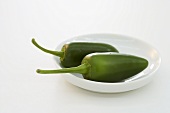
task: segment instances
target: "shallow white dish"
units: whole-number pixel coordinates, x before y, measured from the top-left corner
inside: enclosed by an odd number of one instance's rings
[[[105,93],[115,93],[128,91],[136,89],[141,87],[145,85],[151,81],[154,76],[154,72],[159,68],[161,61],[160,55],[159,54],[157,50],[150,45],[142,41],[131,37],[119,35],[111,34],[90,34],[88,35],[78,36],[65,41],[59,44],[59,45],[57,48],[57,50],[61,50],[62,47],[65,43],[70,42],[83,42],[81,41],[88,42],[98,42],[107,43],[112,45],[118,49],[120,53],[124,53],[128,54],[135,55],[145,58],[149,61],[149,65],[148,66],[145,70],[138,74],[128,79],[123,82],[113,83],[105,83],[92,81],[84,79],[81,74],[74,74],[66,73],[68,74],[63,74],[63,77],[69,82],[74,85],[84,89],[96,92]],[[58,65],[61,69],[62,68],[58,57],[55,57],[56,60]]]

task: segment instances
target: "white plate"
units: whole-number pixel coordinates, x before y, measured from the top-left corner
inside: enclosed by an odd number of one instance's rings
[[[112,45],[118,49],[120,53],[124,53],[134,55],[140,56],[147,59],[149,61],[149,65],[148,66],[145,70],[138,74],[128,79],[123,82],[113,83],[105,83],[92,81],[84,79],[83,78],[81,74],[72,74],[68,73],[63,75],[64,78],[69,82],[74,85],[84,89],[96,92],[107,93],[115,93],[128,91],[136,89],[141,87],[145,85],[151,81],[154,76],[154,74],[153,74],[158,68],[160,66],[161,60],[160,56],[157,50],[155,49],[150,45],[140,40],[133,38],[125,36],[112,34],[88,34],[90,35],[85,35],[72,38],[61,43],[57,48],[57,50],[61,50],[62,47],[65,43],[70,42],[83,42],[81,41],[88,42],[98,42],[107,43]],[[58,66],[63,67],[60,64],[59,58],[58,57],[54,58],[56,59]]]

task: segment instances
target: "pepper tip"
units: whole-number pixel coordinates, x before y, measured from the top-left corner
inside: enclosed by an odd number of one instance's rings
[[[31,41],[33,42],[31,43],[35,42],[35,40],[33,37]]]
[[[36,72],[39,73],[40,73],[40,69],[37,69]]]

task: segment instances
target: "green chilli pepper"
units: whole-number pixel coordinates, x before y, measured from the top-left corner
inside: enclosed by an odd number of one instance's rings
[[[63,45],[62,49],[60,50],[62,51],[54,51],[46,49],[37,44],[38,43],[34,40],[36,39],[32,39],[32,43],[41,50],[47,53],[49,53],[56,56],[60,57],[60,60],[63,67],[74,67],[80,65],[82,60],[87,54],[97,52],[118,52],[118,50],[114,47],[108,44],[102,43],[83,42],[73,42]]]
[[[148,61],[146,59],[139,57],[131,55],[114,53],[115,52],[107,52],[105,53],[93,53],[85,56],[80,66],[70,68],[66,68],[55,70],[42,70],[38,69],[37,72],[38,73],[43,74],[47,74],[66,73],[79,73],[83,75],[84,79],[101,82],[118,82],[122,81],[139,73],[145,69],[148,65]]]

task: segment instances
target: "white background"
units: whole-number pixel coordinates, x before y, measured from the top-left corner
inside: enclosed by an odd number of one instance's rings
[[[170,44],[170,1],[168,0],[0,0],[0,113],[81,113],[160,113],[170,113],[170,78],[169,74]],[[65,40],[79,35],[90,34],[93,33],[109,33],[120,34],[135,37],[149,43],[157,49],[160,53],[162,58],[162,62],[159,70],[155,73],[155,77],[151,83],[139,89],[125,93],[113,94],[101,94],[88,91],[79,88],[65,81],[62,75],[42,76],[35,72],[36,68],[55,68],[56,65],[51,55],[46,54],[35,48],[31,43],[31,38],[34,37],[43,45],[48,48],[55,49],[58,44]]]

